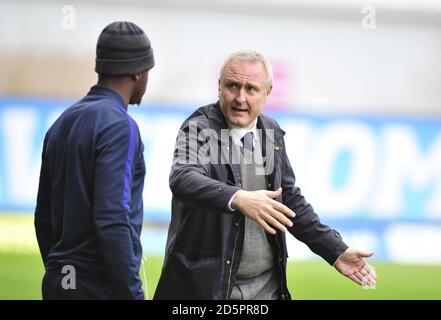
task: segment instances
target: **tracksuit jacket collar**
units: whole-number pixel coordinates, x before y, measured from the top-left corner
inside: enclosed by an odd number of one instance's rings
[[[95,95],[108,97],[115,101],[117,105],[125,111],[127,112],[128,107],[125,103],[122,97],[115,91],[109,88],[102,85],[97,84],[92,87],[91,88],[87,95],[90,96]]]

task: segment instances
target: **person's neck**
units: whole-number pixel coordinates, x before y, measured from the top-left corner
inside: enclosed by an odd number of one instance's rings
[[[242,126],[238,126],[232,123],[227,119],[227,123],[229,127],[229,129],[240,129],[249,130],[256,126],[257,122],[257,118],[247,126],[241,127]]]
[[[126,107],[127,107],[130,101],[131,94],[131,90],[129,90],[127,85],[123,80],[119,81],[103,80],[102,81],[98,81],[98,83],[97,84],[105,87],[114,91],[119,94],[122,98]]]

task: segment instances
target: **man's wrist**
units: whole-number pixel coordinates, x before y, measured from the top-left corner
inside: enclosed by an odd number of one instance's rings
[[[233,203],[233,199],[234,200],[236,196],[241,190],[237,190],[239,191],[236,191],[230,199],[228,203],[228,209],[231,213],[232,212],[236,211],[236,209],[232,207]]]

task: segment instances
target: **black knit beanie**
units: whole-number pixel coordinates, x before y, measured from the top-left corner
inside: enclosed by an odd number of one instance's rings
[[[132,22],[114,22],[106,26],[101,33],[98,39],[96,50],[96,63],[95,70],[98,74],[118,76],[138,74],[151,69],[154,65],[154,57],[150,42],[143,30],[133,23]]]

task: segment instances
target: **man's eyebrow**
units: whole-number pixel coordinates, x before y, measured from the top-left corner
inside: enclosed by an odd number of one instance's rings
[[[231,83],[235,83],[237,84],[241,82],[235,79],[229,78],[225,78],[225,80],[224,78],[225,82]]]
[[[229,78],[225,78],[225,83],[234,84],[242,85],[242,83],[244,82]],[[246,81],[244,85],[247,86],[260,87],[260,84],[258,82],[250,81]]]

